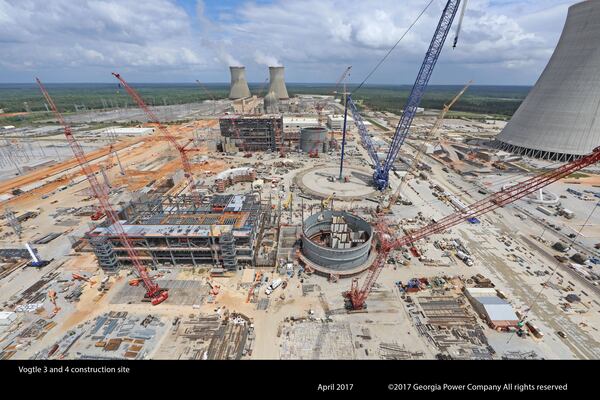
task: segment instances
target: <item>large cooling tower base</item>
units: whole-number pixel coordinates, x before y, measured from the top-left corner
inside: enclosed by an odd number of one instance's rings
[[[367,170],[355,168],[344,168],[344,176],[348,177],[348,182],[341,182],[338,180],[339,174],[339,167],[329,166],[318,166],[311,169],[301,172],[295,176],[294,181],[303,192],[317,198],[323,199],[335,192],[334,199],[346,200],[363,199],[373,194],[375,191],[372,184],[372,173]]]
[[[582,157],[584,155],[579,155],[560,153],[528,148],[514,145],[497,140],[491,143],[490,142],[491,147],[522,156],[545,160],[563,162],[568,162]]]
[[[590,153],[600,144],[600,82],[598,70],[600,63],[600,0],[580,2],[569,7],[567,18],[559,41],[546,67],[535,85],[496,139],[503,144],[501,148],[510,152],[534,158],[561,161],[568,161]]]

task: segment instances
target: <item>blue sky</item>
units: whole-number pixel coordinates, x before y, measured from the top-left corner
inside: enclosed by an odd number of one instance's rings
[[[117,71],[133,82],[227,82],[229,65],[246,65],[249,81],[262,82],[268,77],[267,65],[285,64],[287,82],[335,82],[347,65],[353,66],[349,82],[359,82],[413,21],[429,0],[166,0],[0,0],[0,83],[29,82],[38,74],[45,82],[113,82],[109,72]],[[433,84],[461,84],[471,79],[477,84],[529,85],[534,83],[550,57],[560,35],[569,8],[577,0],[469,0],[459,46],[453,50],[450,45],[451,34],[432,78]],[[413,82],[446,0],[434,0],[431,6],[382,67],[371,78],[370,83],[408,84]]]

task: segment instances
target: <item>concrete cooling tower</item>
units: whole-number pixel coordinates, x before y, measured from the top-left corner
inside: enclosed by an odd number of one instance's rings
[[[290,99],[286,87],[284,77],[284,67],[269,67],[270,79],[269,92],[273,91],[276,95],[278,99],[282,100],[283,99]]]
[[[251,96],[251,95],[246,78],[245,71],[245,67],[236,67],[230,66],[231,81],[229,99],[236,99],[245,98]]]
[[[496,144],[504,150],[532,157],[554,160],[566,161],[588,153],[600,144],[600,1],[592,0],[575,4],[569,8],[567,19],[557,46],[544,71],[531,91],[502,132],[496,138]]]

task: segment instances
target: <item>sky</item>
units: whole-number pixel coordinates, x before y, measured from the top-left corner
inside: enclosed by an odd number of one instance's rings
[[[245,65],[249,82],[264,82],[268,77],[268,65],[285,65],[286,81],[303,83],[336,82],[347,66],[353,65],[348,82],[359,83],[414,21],[431,0],[59,0],[0,0],[0,83],[32,82],[34,75],[46,82],[113,82],[110,72],[119,72],[130,82],[229,82],[228,65]],[[463,84],[469,80],[486,85],[533,85],[548,61],[559,38],[569,7],[579,0],[469,0],[457,48],[451,47],[457,20],[454,24],[431,80],[431,84]],[[431,5],[385,62],[367,82],[374,84],[412,84],[415,78],[440,16],[446,0],[432,0]]]

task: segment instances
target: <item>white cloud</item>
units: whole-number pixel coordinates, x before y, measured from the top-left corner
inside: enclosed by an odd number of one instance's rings
[[[23,72],[43,70],[64,81],[90,73],[90,80],[98,80],[98,71],[123,69],[149,80],[187,80],[201,72],[224,82],[228,77],[225,66],[245,64],[249,70],[249,80],[263,81],[265,65],[285,64],[289,81],[335,81],[347,65],[353,65],[353,79],[359,81],[413,22],[428,0],[355,0],[274,0],[270,3],[247,1],[233,9],[216,2],[197,0],[191,16],[173,0],[44,0],[0,1],[0,44],[3,56],[0,60],[0,76],[22,76]],[[561,31],[568,6],[578,0],[470,0],[458,47],[451,51],[452,31],[433,80],[455,83],[472,78],[479,82],[528,83],[535,81],[551,54]],[[436,0],[373,78],[373,82],[410,83],[415,75],[439,18],[444,1]]]

